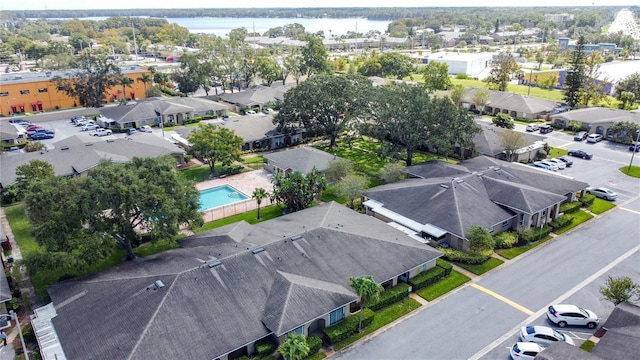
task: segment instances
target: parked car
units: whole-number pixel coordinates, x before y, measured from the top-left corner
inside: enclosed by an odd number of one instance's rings
[[[567,166],[567,164],[561,160],[557,158],[552,158],[550,159],[546,159],[546,161],[547,161],[554,164],[561,170],[566,168]]]
[[[546,160],[541,160],[540,162],[545,165],[549,167],[551,169],[549,170],[555,171],[559,170],[559,166],[553,162],[548,159],[544,159]]]
[[[81,127],[81,131],[88,131],[95,130],[99,128],[101,128],[97,125],[92,123],[88,123]]]
[[[99,128],[89,132],[89,135],[94,136],[105,136],[113,134],[111,133],[113,132],[109,129]]]
[[[131,135],[137,133],[137,129],[135,128],[131,128],[127,130],[127,135]]]
[[[560,160],[565,163],[567,167],[571,167],[573,165],[573,161],[572,160],[568,158],[563,156],[564,157],[557,158]]]
[[[256,115],[256,112],[252,110],[249,110],[244,113],[247,115]]]
[[[530,326],[522,327],[519,336],[521,341],[526,342],[533,342],[544,345],[548,346],[560,341],[563,341],[571,345],[575,345],[573,339],[566,335],[550,327],[544,326],[539,326]]]
[[[529,123],[526,127],[526,131],[528,132],[532,132],[540,130],[539,129],[539,125],[535,123]]]
[[[553,128],[549,125],[541,125],[539,128],[541,134],[551,133],[553,130]]]
[[[36,133],[35,133],[30,136],[31,140],[42,140],[55,138],[53,137],[56,135],[48,133],[44,132],[38,132]]]
[[[568,153],[569,156],[579,157],[585,159],[592,159],[593,155],[593,154],[586,152],[582,150],[569,150]]]
[[[55,130],[54,129],[50,129],[41,128],[37,129],[36,129],[35,133],[40,133],[55,134]]]
[[[542,169],[552,171],[556,171],[558,170],[557,166],[551,164],[545,163],[544,163],[541,161],[537,161],[533,163],[532,162],[531,166],[537,167]]]
[[[602,141],[603,138],[601,134],[591,134],[587,136],[586,140],[590,143],[596,143]]]
[[[151,133],[152,132],[152,128],[150,126],[144,125],[145,126],[141,126],[140,129],[141,132]]]
[[[640,152],[640,142],[632,142],[629,146],[629,151],[631,151]]]
[[[603,187],[588,187],[585,189],[587,194],[592,194],[599,198],[612,201],[616,199],[617,197],[617,193],[607,188]]]
[[[545,347],[539,344],[532,342],[519,342],[514,344],[510,351],[511,359],[515,360],[518,359],[534,359],[539,352],[544,351]]]
[[[581,132],[577,132],[574,136],[574,140],[577,141],[582,141],[586,139],[588,135],[589,134],[585,131],[579,131]]]
[[[547,318],[552,322],[562,328],[568,325],[585,326],[591,329],[595,328],[599,322],[597,315],[593,312],[575,305],[566,304],[550,305],[547,311]]]
[[[38,129],[42,128],[42,126],[37,124],[31,124],[24,128],[27,133],[30,132],[34,132]]]

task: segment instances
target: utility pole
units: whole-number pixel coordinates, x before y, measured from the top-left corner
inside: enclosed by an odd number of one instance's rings
[[[131,24],[133,32],[133,38],[135,54],[135,60],[137,64],[138,58],[138,50],[136,40],[135,32],[135,28],[133,22]]]
[[[357,24],[357,20],[355,23],[355,50],[357,56],[357,47],[358,35]]]

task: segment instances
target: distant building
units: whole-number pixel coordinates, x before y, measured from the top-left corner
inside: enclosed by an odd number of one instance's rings
[[[610,55],[608,54],[616,55],[622,52],[623,48],[619,47],[615,44],[611,43],[601,43],[597,44],[584,44],[584,51],[588,53],[595,51],[599,51],[604,55]],[[568,38],[559,38],[558,43],[561,51],[573,50],[576,46],[576,41],[572,41]]]
[[[545,14],[544,17],[545,21],[558,23],[571,20],[575,19],[573,14],[563,13],[560,14]]]
[[[449,74],[453,75],[460,74],[466,74],[472,77],[478,77],[488,66],[492,58],[493,54],[488,52],[476,53],[441,52],[440,52],[437,52],[423,57],[422,62],[427,65],[430,62],[438,62],[448,64]]]

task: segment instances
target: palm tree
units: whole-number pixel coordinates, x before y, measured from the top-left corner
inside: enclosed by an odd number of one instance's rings
[[[287,360],[300,360],[308,356],[310,350],[307,344],[305,336],[301,334],[297,334],[291,331],[287,336],[286,340],[282,343],[278,350]]]
[[[256,201],[257,205],[257,220],[260,220],[260,206],[262,202],[262,200],[266,198],[269,195],[265,189],[261,188],[256,188],[252,194],[252,199],[253,197]]]
[[[137,78],[137,81],[142,82],[144,86],[145,94],[146,97],[147,88],[147,84],[153,82],[153,80],[152,76],[148,73],[145,73],[141,75],[143,76]]]
[[[124,75],[122,75],[119,80],[119,84],[122,85],[123,89],[123,96],[122,100],[126,100],[126,87],[131,87],[131,83],[132,85],[134,81],[130,78]]]
[[[361,276],[359,277],[350,277],[350,285],[356,293],[360,298],[360,312],[359,319],[358,332],[361,332],[362,319],[363,315],[363,311],[366,304],[369,300],[373,301],[377,300],[383,290],[384,290],[382,286],[375,281],[372,276]]]

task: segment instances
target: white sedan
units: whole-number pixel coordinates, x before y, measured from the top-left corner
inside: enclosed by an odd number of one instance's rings
[[[561,170],[566,168],[567,164],[563,161],[557,158],[552,158],[550,159],[546,159],[547,162],[550,162],[558,166],[559,169]]]
[[[521,341],[526,342],[533,342],[548,346],[560,341],[563,341],[571,345],[575,345],[574,344],[573,340],[568,336],[550,327],[544,326],[525,326],[527,327],[522,327],[519,335]]]
[[[616,199],[617,197],[617,193],[607,188],[603,187],[589,187],[585,189],[587,194],[592,194],[597,197],[603,199],[612,201]]]
[[[544,350],[546,348],[539,344],[531,342],[517,342],[510,350],[510,355],[513,360],[520,359],[534,359],[538,353]]]
[[[575,305],[563,304],[558,304],[556,305],[552,305],[548,307],[547,314],[548,319],[562,328],[568,325],[586,326],[591,329],[595,328],[599,322],[597,315],[593,312]]]
[[[146,125],[142,126],[139,129],[141,132],[150,133],[152,132],[152,128],[150,126]]]

